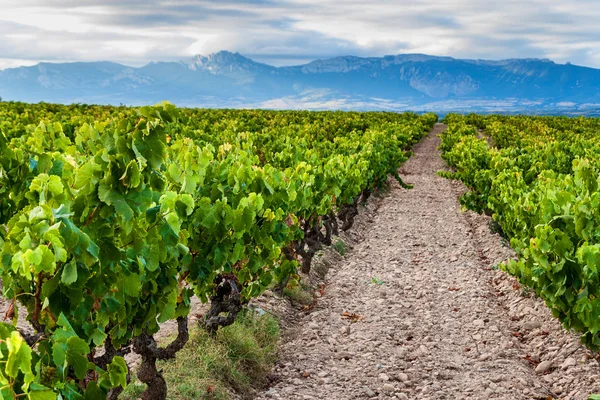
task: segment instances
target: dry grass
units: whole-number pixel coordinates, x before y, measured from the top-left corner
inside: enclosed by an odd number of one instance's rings
[[[279,324],[272,316],[253,313],[248,311],[238,317],[236,323],[219,331],[214,339],[202,329],[194,328],[189,342],[177,355],[176,359],[165,362],[161,362],[159,366],[163,371],[169,390],[168,398],[179,400],[204,399],[218,400],[231,398],[229,395],[233,390],[244,397],[251,398],[254,389],[262,387],[266,384],[266,377],[275,361],[276,347],[279,336]],[[144,389],[144,385],[134,381],[127,388],[121,398],[125,400],[136,400]]]

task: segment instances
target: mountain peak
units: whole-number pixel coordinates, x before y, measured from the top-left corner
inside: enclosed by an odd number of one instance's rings
[[[218,52],[206,55],[194,55],[191,60],[185,62],[191,70],[198,71],[196,70],[207,71],[216,74],[225,73],[246,72],[264,69],[267,65],[258,63],[248,58],[243,56],[238,52],[233,53],[228,51],[223,50]]]
[[[244,60],[251,60],[241,55],[239,52],[231,52],[226,50],[222,50],[215,53],[211,53],[206,55],[198,54],[192,57],[196,59],[201,59],[210,60],[216,62],[230,62]]]

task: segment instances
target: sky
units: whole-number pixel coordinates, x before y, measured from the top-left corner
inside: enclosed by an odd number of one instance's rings
[[[561,63],[567,62],[600,68],[600,0],[409,0],[222,0],[218,1],[74,0],[0,0],[0,69],[22,65],[32,65],[42,61],[54,62],[79,61],[112,61],[138,66],[154,61],[182,60],[196,54],[208,54],[222,50],[236,51],[255,60],[275,65],[301,64],[316,59],[345,55],[372,56],[407,53],[420,53],[461,58],[497,59],[514,58],[548,58]]]

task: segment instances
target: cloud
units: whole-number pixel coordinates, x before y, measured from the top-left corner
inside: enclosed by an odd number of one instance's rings
[[[558,61],[600,67],[600,7],[597,0],[543,0],[490,2],[486,0],[336,0],[232,0],[210,1],[172,0],[151,1],[143,0],[53,0],[26,0],[16,1],[0,0],[0,68],[39,61],[88,61],[109,60],[132,65],[141,65],[151,61],[176,60],[200,53],[208,53],[224,49],[241,53],[261,61],[277,65],[301,63],[315,59],[343,55],[375,56],[412,52],[459,57],[497,59],[523,57],[545,57]]]

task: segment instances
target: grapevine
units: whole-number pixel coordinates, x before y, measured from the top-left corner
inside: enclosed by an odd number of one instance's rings
[[[338,216],[343,230],[351,228],[359,202],[386,184],[389,174],[398,178],[397,169],[410,156],[410,147],[425,135],[437,119],[434,115],[284,111],[286,112],[178,109],[169,103],[136,109],[88,106],[29,105],[3,102],[0,106],[0,260],[4,298],[12,305],[7,316],[13,322],[0,324],[1,355],[11,367],[0,373],[5,397],[26,395],[31,399],[78,398],[116,398],[128,381],[130,372],[123,357],[133,351],[142,357],[137,377],[149,386],[142,396],[145,400],[165,398],[168,389],[155,361],[173,358],[188,340],[188,317],[192,295],[212,305],[203,326],[211,332],[232,322],[242,305],[271,286],[282,287],[297,276],[299,262],[303,272],[309,272],[312,256],[338,232]],[[165,347],[159,346],[154,337],[163,322],[177,321],[178,336]],[[17,320],[27,319],[34,331],[18,328]]]
[[[600,137],[598,133],[600,122],[596,119],[556,117],[461,116],[451,114],[446,118],[449,123],[448,131],[442,137],[443,156],[456,171],[443,175],[463,181],[470,190],[461,199],[461,203],[469,209],[490,214],[499,225],[518,255],[518,260],[511,260],[500,267],[516,277],[523,284],[532,288],[546,303],[565,328],[581,332],[583,343],[596,350],[600,345],[600,284],[598,272],[600,264],[600,217],[598,210],[600,199],[598,190]],[[482,138],[477,129],[482,129]]]

